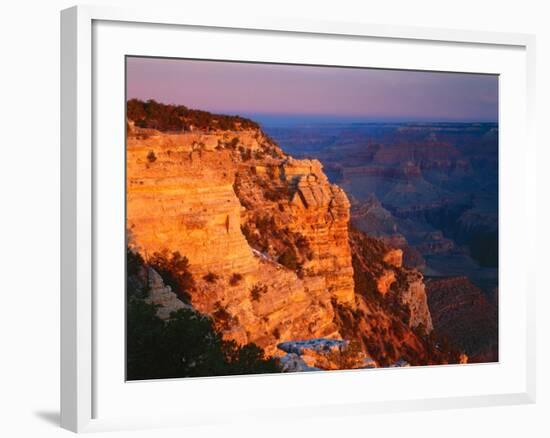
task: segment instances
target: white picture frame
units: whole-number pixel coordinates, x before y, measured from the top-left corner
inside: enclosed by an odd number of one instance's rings
[[[534,275],[528,263],[521,264],[517,272],[508,274],[519,285],[514,304],[519,313],[517,345],[521,346],[514,372],[514,386],[478,393],[466,391],[420,397],[413,391],[407,394],[396,392],[387,397],[358,398],[346,401],[346,396],[328,398],[313,394],[310,400],[304,397],[297,405],[285,406],[283,395],[273,394],[274,405],[261,407],[246,404],[241,398],[234,400],[236,410],[226,412],[215,406],[206,406],[197,401],[195,414],[184,414],[184,407],[168,412],[159,405],[149,416],[137,415],[110,407],[108,415],[102,415],[101,394],[107,394],[111,376],[105,377],[106,355],[96,354],[102,349],[102,330],[97,327],[99,317],[105,327],[101,303],[96,296],[102,270],[98,270],[98,203],[103,202],[101,184],[103,160],[94,150],[103,137],[95,124],[101,122],[103,101],[96,93],[103,69],[94,63],[105,52],[106,59],[118,59],[125,50],[114,26],[148,26],[150,32],[170,32],[182,29],[200,30],[201,34],[238,30],[239,37],[254,38],[268,32],[271,38],[348,37],[350,41],[370,41],[430,48],[450,44],[454,46],[513,54],[507,62],[518,70],[515,79],[522,84],[509,82],[517,108],[519,131],[504,132],[504,136],[524,135],[521,149],[507,152],[506,161],[523,160],[517,182],[520,188],[510,190],[506,183],[500,187],[512,198],[524,200],[523,207],[509,213],[501,238],[510,240],[508,255],[512,261],[519,244],[532,255],[536,232],[534,213],[535,162],[536,154],[533,130],[535,39],[532,35],[362,24],[250,17],[243,15],[239,21],[226,22],[223,17],[192,15],[188,11],[136,10],[89,6],[78,6],[61,11],[61,385],[61,426],[76,432],[198,424],[243,419],[249,417],[273,419],[282,413],[296,417],[361,414],[367,412],[394,412],[417,409],[433,409],[531,403],[535,402],[535,342]],[[249,376],[229,378],[193,380],[186,388],[191,395],[202,385],[209,389],[241,387],[243,394],[263,386],[274,388],[282,381],[268,377]],[[354,387],[360,374],[343,372],[311,376],[291,375],[282,378],[310,389],[322,379],[331,387]],[[430,367],[423,370],[413,369],[392,370],[391,380],[426,379],[427,373],[460,380],[459,372]],[[181,382],[149,382],[143,397],[155,397]],[[108,55],[100,33],[95,26],[107,23],[106,31],[112,43],[112,52]],[[517,223],[523,223],[522,242],[515,242],[510,231]],[[462,69],[458,57],[446,69],[469,72],[473,67]],[[493,67],[480,67],[479,71],[500,74],[498,63]],[[386,381],[387,375],[382,371],[370,379],[374,389],[374,380]],[[134,398],[142,390],[134,384],[126,384]],[[484,365],[464,367],[466,373],[476,374]],[[512,113],[501,107],[505,123]],[[397,67],[380,58],[380,66]],[[119,77],[110,87],[121,87]],[[510,105],[512,101],[504,99],[500,105]],[[114,391],[112,395],[115,405],[119,402]],[[485,374],[493,373],[493,369],[486,368]],[[503,370],[507,365],[505,361],[499,364]],[[507,327],[501,327],[501,339]],[[118,333],[114,338],[121,339],[123,333]],[[484,379],[481,374],[473,379]]]

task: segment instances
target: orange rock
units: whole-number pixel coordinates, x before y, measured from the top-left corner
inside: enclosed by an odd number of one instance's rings
[[[385,295],[389,290],[391,286],[396,280],[395,274],[394,271],[390,270],[384,270],[382,274],[377,280],[377,288],[379,292],[383,295]]]
[[[390,265],[398,268],[402,267],[403,257],[403,250],[394,248],[389,251],[384,255],[383,260],[386,263]]]
[[[127,146],[127,225],[131,246],[142,254],[145,260],[154,253],[166,250],[179,253],[188,258],[197,288],[191,292],[192,305],[200,312],[213,316],[216,325],[225,338],[234,340],[241,344],[252,341],[264,348],[267,354],[275,354],[277,342],[286,339],[339,336],[330,299],[353,303],[353,273],[347,231],[349,204],[343,190],[329,184],[318,161],[292,160],[282,154],[252,160],[251,164],[242,160],[239,151],[216,146],[237,137],[237,144],[253,152],[268,148],[277,151],[260,133],[207,133],[196,131],[182,134],[150,133],[146,136],[129,135]],[[305,263],[301,274],[278,263],[274,258],[251,247],[242,232],[245,195],[237,195],[235,187],[237,173],[250,172],[252,163],[255,175],[267,184],[273,179],[280,180],[286,190],[293,190],[309,200],[308,206],[293,206],[288,198],[284,221],[289,229],[303,237],[311,249],[311,258]],[[254,183],[247,192],[253,211],[280,211],[277,202],[266,201]],[[202,279],[208,273],[215,273],[218,279],[212,283]],[[231,283],[232,274],[239,274],[243,278],[236,284]],[[255,286],[263,292],[253,294]]]

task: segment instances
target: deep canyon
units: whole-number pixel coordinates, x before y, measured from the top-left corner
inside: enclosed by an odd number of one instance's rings
[[[320,370],[456,363],[498,360],[496,297],[497,293],[495,240],[497,235],[494,191],[487,173],[495,171],[490,150],[467,154],[461,142],[481,144],[492,151],[494,128],[447,134],[428,132],[415,126],[345,127],[351,134],[293,126],[270,128],[243,119],[204,114],[199,123],[186,120],[190,113],[182,111],[183,129],[159,129],[140,111],[129,112],[127,127],[127,230],[129,251],[140,256],[140,266],[132,274],[133,290],[142,290],[144,301],[154,304],[159,318],[169,321],[174,310],[187,309],[209,319],[219,336],[240,346],[255,344],[267,358],[275,358],[283,371]],[[174,254],[185,258],[185,269],[179,273],[190,280],[178,290],[176,274],[158,260],[174,260]],[[482,189],[478,175],[485,171]],[[405,143],[401,130],[409,129]]]

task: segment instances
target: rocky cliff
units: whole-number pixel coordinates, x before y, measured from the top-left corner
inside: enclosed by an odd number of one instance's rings
[[[127,146],[127,223],[131,245],[146,258],[161,251],[178,252],[188,258],[196,285],[191,294],[191,303],[201,312],[213,316],[225,336],[241,343],[254,342],[274,355],[279,340],[306,337],[339,337],[331,301],[353,302],[353,281],[347,237],[348,205],[345,193],[325,180],[318,162],[297,162],[287,157],[259,131],[171,134],[130,128]],[[257,234],[270,245],[250,245]]]
[[[282,341],[303,340],[319,338],[358,342],[364,358],[371,357],[382,367],[403,359],[412,364],[449,362],[452,356],[433,350],[428,338],[432,325],[421,273],[402,267],[402,252],[349,228],[350,206],[345,191],[328,181],[319,162],[315,160],[296,160],[286,154],[258,128],[250,126],[230,130],[208,129],[168,132],[139,128],[130,120],[128,124],[127,149],[127,224],[129,246],[147,261],[160,253],[178,253],[187,257],[194,282],[187,292],[192,306],[201,313],[211,316],[217,329],[224,337],[240,344],[255,343],[269,355],[284,355],[277,347]],[[172,300],[157,282],[153,302]]]
[[[432,311],[434,325],[440,335],[466,352],[470,358],[470,362],[486,362],[498,361],[498,341],[497,306],[486,298],[482,291],[466,277],[430,278],[426,283],[430,307]]]

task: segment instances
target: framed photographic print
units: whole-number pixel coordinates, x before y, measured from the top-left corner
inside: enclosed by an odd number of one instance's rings
[[[62,12],[62,427],[77,431],[198,424],[256,417],[329,415],[534,402],[534,277],[527,257],[534,243],[534,145],[532,136],[534,37],[521,35],[352,24],[245,19],[238,23],[184,14],[76,6]]]

